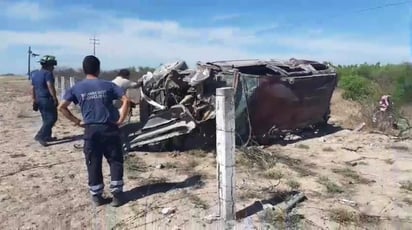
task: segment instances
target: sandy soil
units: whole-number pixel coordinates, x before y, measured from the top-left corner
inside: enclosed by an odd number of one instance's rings
[[[32,139],[41,123],[39,114],[31,111],[27,79],[0,78],[0,154],[0,229],[217,229],[217,223],[209,221],[207,217],[217,212],[217,195],[214,154],[195,150],[186,152],[160,153],[134,152],[127,159],[125,165],[125,189],[129,202],[120,208],[105,207],[93,208],[88,196],[85,165],[82,152],[72,146],[82,140],[71,141],[68,137],[80,136],[82,131],[60,117],[53,134],[60,138],[66,138],[45,149]],[[237,152],[236,195],[239,220],[236,224],[237,229],[262,229],[264,220],[279,228],[300,229],[412,229],[412,140],[397,142],[387,136],[336,128],[329,133],[281,145],[275,145],[265,148],[252,148]],[[352,128],[358,124],[353,118],[360,108],[356,104],[342,100],[338,91],[332,101],[332,121],[346,128]],[[307,198],[286,215],[272,212],[261,213],[260,199],[276,204],[294,191],[303,191]],[[109,176],[107,163],[104,167],[105,180],[108,185]],[[162,214],[168,208],[175,210],[169,214]]]

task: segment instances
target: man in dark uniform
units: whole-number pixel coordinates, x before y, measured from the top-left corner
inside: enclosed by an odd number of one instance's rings
[[[31,72],[31,77],[32,90],[33,108],[34,111],[40,111],[43,123],[41,128],[36,135],[35,138],[42,146],[47,146],[47,142],[55,140],[52,136],[52,129],[56,122],[58,117],[57,109],[58,103],[56,92],[54,85],[55,80],[53,74],[54,66],[58,64],[54,56],[46,55],[40,60],[41,68],[42,69]]]
[[[83,61],[83,70],[86,75],[85,79],[77,83],[65,93],[63,100],[59,107],[59,109],[65,117],[72,121],[77,126],[85,128],[84,133],[84,151],[88,173],[88,183],[93,202],[97,205],[103,205],[107,201],[102,196],[104,185],[102,171],[102,159],[104,155],[110,166],[110,171],[111,179],[110,188],[113,195],[112,206],[118,207],[123,204],[124,200],[123,195],[123,163],[122,146],[119,128],[118,126],[125,120],[129,106],[129,101],[125,94],[124,90],[109,81],[102,80],[98,78],[100,71],[100,60],[94,56],[86,56]],[[71,102],[80,105],[83,122],[72,114],[68,108]],[[118,100],[122,100],[122,106],[119,113],[118,109],[114,107],[113,100]]]

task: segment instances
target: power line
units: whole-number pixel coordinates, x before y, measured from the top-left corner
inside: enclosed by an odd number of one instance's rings
[[[388,3],[381,5],[373,7],[365,8],[356,10],[353,12],[361,12],[373,10],[378,9],[387,8],[387,7],[403,5],[408,3],[412,3],[412,1],[410,0],[408,1],[404,1]]]
[[[409,1],[401,1],[388,3],[376,6],[364,8],[349,10],[348,9],[345,13],[343,10],[340,14],[337,14],[333,16],[328,17],[328,20],[335,18],[336,18],[347,15],[347,14],[356,13],[361,13],[369,11],[377,10],[378,9],[382,9],[390,7],[403,5],[412,3],[412,0],[407,0]]]
[[[100,40],[96,38],[95,34],[92,39],[91,37],[90,39],[89,39],[91,43],[93,46],[93,54],[95,57],[96,50],[96,46],[100,44],[100,42],[99,44]]]

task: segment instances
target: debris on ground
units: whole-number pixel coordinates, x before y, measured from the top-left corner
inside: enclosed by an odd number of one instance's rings
[[[161,211],[162,214],[164,215],[168,215],[172,214],[176,212],[176,208],[172,207],[166,207],[168,208],[163,208]]]

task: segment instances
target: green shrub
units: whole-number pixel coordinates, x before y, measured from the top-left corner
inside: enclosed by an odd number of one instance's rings
[[[365,64],[358,65],[339,66],[337,70],[340,77],[339,85],[338,86],[344,90],[343,98],[361,102],[364,101],[377,101],[382,95],[387,94],[392,95],[395,102],[398,106],[401,106],[412,101],[412,64],[410,63],[381,65],[380,63],[374,64]]]
[[[348,75],[344,76],[341,76],[339,83],[340,87],[345,90],[342,96],[346,99],[354,100],[356,101],[360,101],[370,97],[374,96],[374,92],[376,91],[373,86],[372,82],[366,78],[358,75]]]
[[[402,75],[402,76],[398,78],[395,89],[394,95],[394,99],[400,104],[408,103],[412,102],[412,76],[410,75]]]

